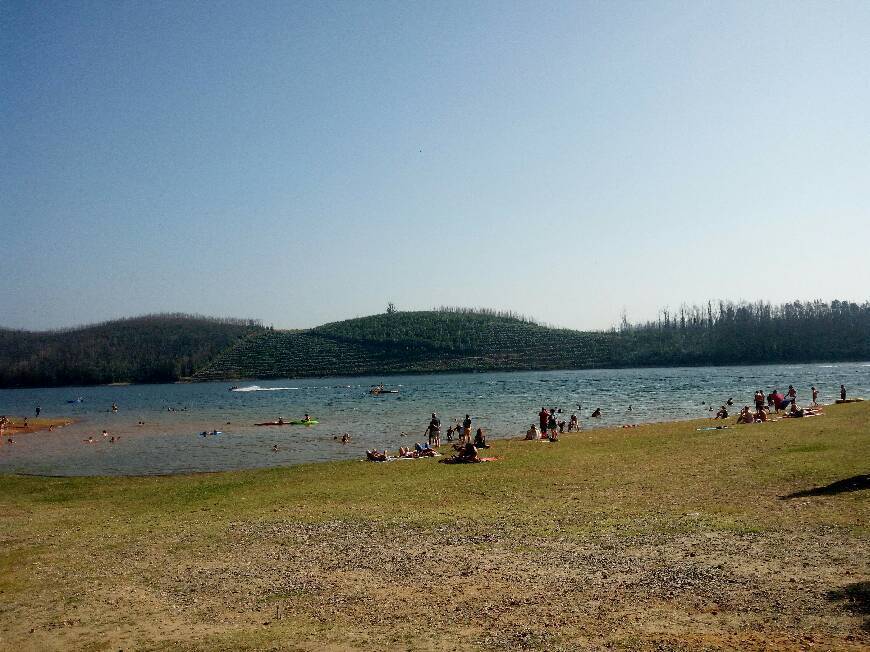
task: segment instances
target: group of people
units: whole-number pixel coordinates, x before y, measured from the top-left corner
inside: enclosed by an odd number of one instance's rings
[[[572,413],[568,420],[560,419],[558,415],[562,414],[561,408],[555,408],[548,409],[543,406],[538,414],[539,420],[539,424],[532,424],[526,433],[526,440],[539,440],[546,439],[552,442],[558,441],[558,435],[565,432],[567,427],[567,432],[580,431],[580,425],[579,420],[576,414]]]
[[[472,418],[467,413],[463,421],[450,426],[447,431],[446,438],[448,442],[453,442],[454,433],[459,435],[459,442],[453,445],[454,455],[443,460],[444,463],[477,463],[487,460],[479,455],[479,450],[489,448],[483,428],[478,427],[472,440]],[[441,454],[435,450],[442,445],[441,436],[441,420],[434,411],[424,432],[427,441],[415,443],[414,448],[399,447],[397,458],[391,458],[386,450],[366,450],[367,459],[371,461],[383,462],[391,459],[406,458],[434,457]]]
[[[767,395],[759,388],[754,394],[755,412],[747,405],[740,410],[736,422],[740,424],[763,423],[769,419],[771,413],[780,415],[784,418],[799,418],[824,414],[822,407],[818,404],[819,391],[815,386],[811,386],[811,405],[804,407],[800,407],[797,402],[797,392],[793,385],[789,385],[787,390],[784,394],[775,389]],[[733,405],[733,399],[729,398],[721,407],[717,413],[715,419],[728,419],[728,406]],[[846,392],[845,386],[841,384],[840,389],[841,400],[845,400]]]

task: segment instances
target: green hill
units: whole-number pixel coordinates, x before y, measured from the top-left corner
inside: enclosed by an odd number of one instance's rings
[[[174,315],[147,316],[63,331],[36,333],[0,329],[0,387],[141,382],[170,382],[181,379],[208,380],[470,371],[613,367],[753,364],[787,362],[870,360],[870,303],[812,301],[778,305],[721,302],[662,311],[658,320],[635,325],[624,320],[618,330],[587,332],[547,327],[516,315],[483,310],[451,309],[389,313],[331,323],[307,330],[281,331],[264,328],[257,322]]]
[[[42,332],[0,329],[0,387],[21,387],[104,384],[118,382],[171,382],[191,375],[219,353],[236,343],[239,339],[264,330],[258,323],[245,320],[210,318],[179,314],[164,314],[123,319],[72,329]]]
[[[194,375],[195,379],[294,377],[452,371],[575,368],[602,366],[610,359],[614,335],[610,333],[590,333],[545,327],[522,319],[472,311],[422,311],[385,314],[331,323],[306,331],[265,331],[241,341]]]

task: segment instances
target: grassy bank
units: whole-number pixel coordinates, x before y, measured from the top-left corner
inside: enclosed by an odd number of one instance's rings
[[[492,449],[498,463],[454,467],[427,460],[378,464],[351,462],[223,474],[146,478],[0,478],[4,507],[0,515],[0,647],[31,649],[529,649],[806,649],[865,649],[870,642],[868,618],[870,514],[867,461],[870,457],[870,403],[829,407],[824,417],[698,432],[710,421],[667,424],[566,435],[558,444],[499,440]]]

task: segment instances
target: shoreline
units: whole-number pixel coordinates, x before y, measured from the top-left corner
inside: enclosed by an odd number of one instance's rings
[[[321,380],[333,378],[368,378],[420,376],[469,375],[484,373],[516,373],[594,371],[656,370],[722,368],[802,365],[870,365],[869,360],[825,360],[742,362],[664,365],[599,366],[573,367],[465,369],[434,369],[425,371],[413,370],[403,371],[375,372],[321,375],[248,377],[229,377],[218,379],[201,379],[194,377],[184,377],[173,380],[141,383],[133,381],[123,381],[83,385],[78,384],[66,385],[21,385],[0,387],[0,391],[11,390],[29,390],[120,387],[129,387],[163,385],[191,385],[213,383],[226,383],[262,381],[267,382],[286,380]]]
[[[304,467],[311,468],[324,467],[330,465],[354,465],[360,461],[367,461],[363,450],[358,458],[311,461],[301,460],[295,463],[270,466],[194,471],[117,474],[74,474],[15,472],[0,472],[0,478],[7,477],[66,479],[93,479],[110,480],[164,478],[191,478],[247,473],[266,473],[278,471],[290,471]],[[643,435],[648,428],[668,428],[693,425],[700,426],[695,430],[709,432],[725,430],[740,432],[749,427],[768,425],[785,421],[798,420],[775,415],[765,424],[736,424],[736,417],[740,413],[736,411],[725,420],[703,417],[678,418],[619,425],[608,425],[582,429],[578,431],[559,433],[557,444],[562,441],[570,441],[584,435],[600,433],[619,433]],[[521,433],[487,439],[491,450],[500,448],[499,444],[527,442],[532,443],[551,443],[544,438],[537,440],[529,440]],[[443,455],[451,455],[457,441],[449,442],[445,440],[440,447],[435,449]],[[855,398],[842,405],[839,401],[832,403],[819,403],[818,407],[823,408],[864,402],[863,398]],[[398,450],[399,446],[409,446],[414,442],[402,440],[386,451]],[[85,420],[79,419],[66,419],[63,424],[53,426],[58,428]],[[46,425],[39,429],[26,431],[27,434],[48,430]]]

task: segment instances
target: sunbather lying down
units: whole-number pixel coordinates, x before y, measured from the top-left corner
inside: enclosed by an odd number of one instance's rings
[[[824,411],[820,408],[797,408],[793,402],[790,409],[790,411],[783,416],[791,418],[798,418],[824,415]]]
[[[414,449],[403,447],[399,448],[397,457],[391,457],[386,449],[380,452],[376,449],[366,450],[366,457],[368,461],[379,462],[387,462],[399,459],[414,459],[426,457],[435,457],[440,455],[426,444],[422,444],[416,443]]]
[[[429,447],[418,444],[416,444],[415,449],[400,447],[398,453],[400,458],[411,458],[411,459],[423,457],[435,457],[437,454],[435,450]]]

